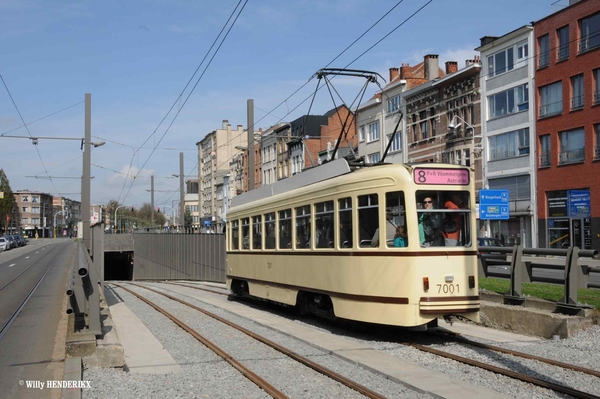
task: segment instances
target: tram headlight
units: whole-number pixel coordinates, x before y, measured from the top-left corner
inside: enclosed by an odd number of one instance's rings
[[[473,275],[469,276],[469,288],[475,288],[475,277],[476,276]]]
[[[425,291],[429,290],[429,281],[428,277],[423,277],[423,286]]]

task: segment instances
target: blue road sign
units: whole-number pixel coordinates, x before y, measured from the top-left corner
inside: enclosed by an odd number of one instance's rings
[[[505,220],[509,219],[509,190],[480,190],[479,194],[480,196],[480,219],[485,220]]]

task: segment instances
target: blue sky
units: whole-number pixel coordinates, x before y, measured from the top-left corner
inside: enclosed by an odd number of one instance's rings
[[[234,128],[239,124],[247,128],[246,99],[254,99],[256,129],[294,119],[308,112],[309,101],[305,101],[315,91],[316,79],[292,96],[317,70],[326,66],[399,1],[318,0],[249,0],[202,78],[197,81],[215,51],[211,51],[187,90],[182,91],[237,5],[239,0],[154,0],[112,1],[0,0],[0,73],[4,81],[0,86],[0,135],[84,137],[84,93],[92,93],[92,141],[106,141],[106,145],[92,150],[92,202],[105,204],[111,199],[137,206],[150,201],[150,176],[155,175],[155,204],[171,205],[178,196],[178,180],[170,176],[179,172],[179,151],[184,153],[185,176],[197,177],[197,142],[227,119]],[[453,59],[463,68],[465,60],[473,57],[482,35],[502,35],[558,10],[569,2],[549,0],[432,0],[404,0],[384,19],[328,67],[373,70],[388,79],[388,69],[405,63],[416,64],[427,54],[440,54],[440,64]],[[83,156],[78,141],[40,139],[36,147],[27,139],[0,137],[0,167],[6,172],[13,190],[30,189],[80,200],[80,180]],[[351,103],[364,81],[349,78],[336,80],[335,86],[346,101]],[[310,114],[323,114],[334,106],[326,91],[319,92]],[[401,24],[389,37],[356,60],[362,53]],[[181,110],[173,123],[175,112],[167,113],[183,91],[183,95],[174,110]],[[365,100],[377,89],[371,85]],[[132,186],[128,173],[137,176]],[[52,176],[52,180],[27,176]],[[402,22],[424,5],[414,17]],[[23,126],[22,118],[28,124],[29,132]]]

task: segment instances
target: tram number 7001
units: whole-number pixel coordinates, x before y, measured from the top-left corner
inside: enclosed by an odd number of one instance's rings
[[[443,293],[447,294],[449,293],[451,294],[460,292],[459,288],[459,284],[437,284],[438,288],[438,293]]]

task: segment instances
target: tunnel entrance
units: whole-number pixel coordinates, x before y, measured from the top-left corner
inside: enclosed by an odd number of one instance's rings
[[[104,281],[115,280],[122,280],[131,281],[133,278],[133,251],[114,252],[108,251],[104,253]]]

